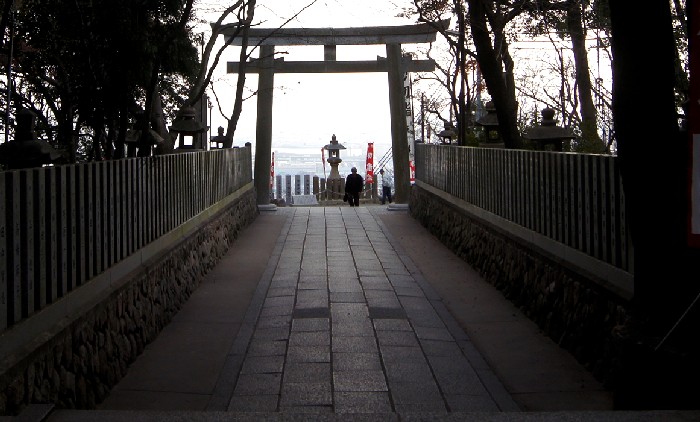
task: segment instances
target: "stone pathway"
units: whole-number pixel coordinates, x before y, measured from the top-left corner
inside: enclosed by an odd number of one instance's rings
[[[473,347],[464,333],[406,255],[399,250],[375,214],[386,210],[382,207],[295,207],[278,210],[291,214],[256,292],[242,328],[227,359],[231,379],[220,381],[210,410],[261,412],[367,413],[518,411],[516,405]]]

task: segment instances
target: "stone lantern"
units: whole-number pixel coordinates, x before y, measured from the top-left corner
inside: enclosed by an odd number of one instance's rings
[[[127,148],[127,156],[132,157],[137,156],[137,151],[139,156],[143,157],[151,155],[153,147],[162,146],[164,139],[156,131],[151,128],[146,120],[145,113],[141,112],[136,115],[136,122],[133,129],[127,130],[125,141]]]
[[[33,112],[27,109],[20,109],[17,113],[17,123],[14,140],[0,144],[0,164],[3,164],[10,169],[18,169],[35,167],[39,167],[45,164],[54,163],[63,155],[44,140],[37,139],[35,132],[36,116]]]
[[[555,110],[547,107],[541,110],[542,121],[540,125],[530,128],[523,133],[523,138],[534,141],[536,149],[541,151],[550,150],[562,152],[563,148],[563,141],[576,138],[570,129],[557,126],[554,118]]]
[[[207,130],[207,126],[201,123],[196,117],[196,110],[191,106],[186,106],[181,108],[169,129],[172,132],[177,133],[179,138],[178,149],[181,150],[198,150],[203,149],[201,143],[200,135]],[[187,144],[185,142],[185,136],[191,137],[191,143]]]
[[[336,138],[336,134],[332,134],[332,139],[330,143],[324,146],[324,149],[328,151],[328,155],[327,162],[331,165],[331,169],[328,179],[340,179],[341,177],[338,170],[338,166],[343,161],[339,157],[339,151],[342,149],[346,149],[343,145],[339,144]]]
[[[475,123],[483,127],[486,133],[486,138],[483,143],[482,147],[487,147],[502,146],[501,138],[499,128],[499,123],[495,107],[492,101],[488,101],[484,107],[486,114],[476,120]]]
[[[438,133],[438,135],[441,139],[441,144],[445,145],[452,144],[452,141],[457,135],[453,124],[449,122],[445,122],[444,126],[444,130]]]

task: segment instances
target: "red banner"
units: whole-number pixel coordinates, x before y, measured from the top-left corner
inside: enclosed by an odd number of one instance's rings
[[[366,162],[366,174],[365,183],[372,184],[374,183],[374,179],[373,158],[373,142],[368,143]]]
[[[274,152],[272,152],[271,164],[270,171],[270,189],[272,190],[274,182]]]

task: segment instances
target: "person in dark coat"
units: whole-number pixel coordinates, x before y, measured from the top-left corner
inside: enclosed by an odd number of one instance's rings
[[[362,192],[364,184],[364,181],[361,175],[357,173],[357,167],[352,167],[351,172],[346,178],[345,191],[348,195],[348,204],[351,206],[359,206],[359,200],[360,192]]]

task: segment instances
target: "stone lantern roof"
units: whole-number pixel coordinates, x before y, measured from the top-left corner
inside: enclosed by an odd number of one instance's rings
[[[573,139],[576,137],[570,129],[557,126],[554,118],[555,110],[548,107],[541,110],[542,121],[540,125],[527,129],[523,134],[523,138],[534,141],[538,150],[545,150],[547,145],[551,145],[555,151],[562,151],[563,147],[563,141]]]
[[[196,119],[196,110],[191,106],[186,106],[181,108],[169,129],[171,131],[185,135],[192,136],[206,131],[208,127]]]
[[[457,134],[454,127],[452,123],[448,122],[445,122],[444,127],[442,131],[438,133],[438,137],[441,137],[441,144],[451,144],[453,139],[457,137]]]
[[[332,139],[330,143],[324,146],[324,149],[331,151],[337,151],[339,150],[346,149],[343,145],[338,143],[337,139],[335,134],[332,134]]]
[[[497,129],[499,125],[496,109],[492,101],[488,101],[484,106],[484,108],[487,113],[475,121],[476,124],[486,127],[488,129]]]
[[[37,138],[35,133],[36,115],[31,111],[27,109],[21,109],[16,113],[17,125],[14,140],[0,144],[0,163],[5,165],[11,169],[16,169],[38,167],[44,164],[55,163],[62,155],[59,151],[55,149],[47,142]]]

